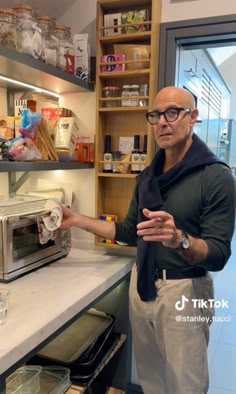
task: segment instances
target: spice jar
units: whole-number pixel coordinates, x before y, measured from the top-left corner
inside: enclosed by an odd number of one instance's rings
[[[122,90],[122,98],[121,105],[124,106],[130,106],[130,85],[123,85]]]
[[[17,15],[17,19],[16,23],[17,27],[17,35],[18,39],[17,44],[19,51],[33,56],[34,58],[39,59],[42,53],[42,35],[41,29],[37,26],[37,22],[33,17],[33,10],[31,6],[25,5],[17,5],[12,8]]]
[[[138,106],[139,104],[138,95],[139,97],[139,85],[134,84],[130,86],[130,106]]]
[[[52,29],[54,25],[54,21],[50,17],[46,16],[39,16],[41,17],[37,17],[37,24],[41,30],[42,32],[42,51],[41,58],[46,64],[50,64],[56,66],[56,47],[52,48],[50,47],[51,33]]]
[[[75,49],[71,39],[69,36],[68,29],[67,27],[60,25],[62,26],[56,26],[55,29],[54,34],[58,41],[57,63],[57,67],[58,67],[67,72],[74,74],[75,72]]]
[[[115,86],[105,86],[103,89],[103,97],[109,99],[105,101],[105,106],[108,107],[116,107],[120,105],[120,101],[118,99],[114,100],[112,99],[119,96],[119,87]],[[108,100],[111,99],[113,100]]]
[[[0,44],[10,48],[12,48],[16,49],[17,47],[17,42],[16,21],[16,15],[12,10],[4,9],[0,9]]]

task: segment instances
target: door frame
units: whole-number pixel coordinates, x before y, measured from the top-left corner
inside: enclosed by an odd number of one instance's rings
[[[223,16],[195,19],[163,23],[160,26],[160,46],[159,59],[158,82],[158,90],[166,86],[173,85],[175,84],[175,75],[176,65],[178,61],[178,48],[181,44],[190,49],[208,46],[236,45],[236,14]]]

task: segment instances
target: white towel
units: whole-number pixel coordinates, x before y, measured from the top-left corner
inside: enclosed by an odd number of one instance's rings
[[[48,199],[45,205],[45,209],[50,212],[48,216],[42,216],[43,221],[47,230],[52,231],[54,231],[60,227],[61,221],[63,217],[62,209],[61,208],[59,204],[55,201],[51,199]]]

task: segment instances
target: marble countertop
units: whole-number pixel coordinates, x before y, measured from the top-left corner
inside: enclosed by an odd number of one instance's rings
[[[10,283],[0,283],[0,288],[6,288],[10,290],[8,320],[5,325],[0,326],[0,374],[2,374],[50,336],[63,325],[84,309],[92,302],[127,275],[131,270],[134,261],[133,257],[108,256],[105,252],[77,249],[72,249],[67,257],[40,268]]]

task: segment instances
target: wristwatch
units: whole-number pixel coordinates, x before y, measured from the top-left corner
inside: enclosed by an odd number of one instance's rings
[[[184,230],[180,229],[179,230],[181,233],[180,245],[179,246],[177,249],[178,250],[188,250],[190,246],[190,242],[189,237],[185,232]]]

